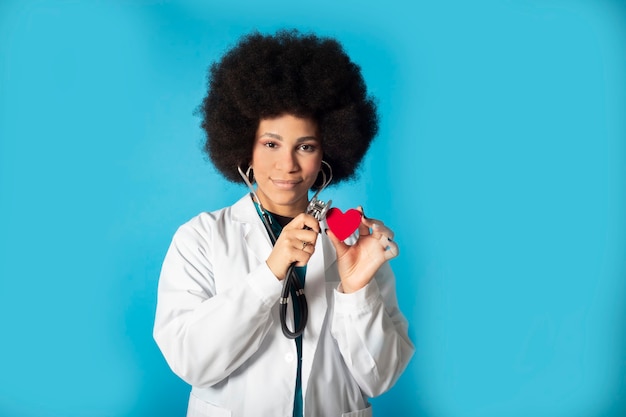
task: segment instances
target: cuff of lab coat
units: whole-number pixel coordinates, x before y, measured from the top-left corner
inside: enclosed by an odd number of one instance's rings
[[[341,283],[334,292],[335,306],[334,308],[336,313],[343,314],[348,314],[366,310],[371,310],[373,305],[380,299],[380,291],[377,283],[375,279],[372,279],[367,285],[359,290],[349,294],[343,293]]]
[[[278,300],[281,294],[282,288],[282,283],[274,275],[265,262],[262,262],[250,275],[248,278],[248,284],[259,297],[262,301],[265,304],[269,307],[273,306]]]

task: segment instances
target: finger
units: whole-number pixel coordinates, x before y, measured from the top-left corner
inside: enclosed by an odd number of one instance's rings
[[[373,228],[375,224],[379,224],[379,225],[383,224],[383,222],[377,219],[367,218],[369,217],[362,216],[362,223],[366,225],[367,227],[372,228]]]
[[[312,255],[315,250],[315,246],[307,242],[302,242],[298,241],[300,242],[296,242],[291,250],[291,262],[296,262],[296,266],[301,266],[306,265],[309,261]]]
[[[307,229],[283,229],[279,238],[279,239],[290,242],[291,245],[296,247],[300,244],[297,242],[307,242],[315,244],[318,234],[318,233],[313,230]]]
[[[359,235],[362,236],[371,234],[371,232],[370,227],[363,222],[363,218],[362,221],[358,228],[359,232]]]
[[[340,256],[345,253],[345,252],[348,248],[348,245],[347,245],[338,239],[330,229],[325,229],[325,232],[329,238],[335,249],[338,257],[342,257]]]
[[[387,238],[383,238],[385,239],[381,239],[381,243],[383,243],[385,250],[384,255],[386,260],[388,260],[394,258],[399,255],[399,248],[396,242],[391,239]]]
[[[312,230],[316,232],[316,233],[320,233],[320,229],[319,222],[316,218],[311,215],[304,213],[302,213],[297,216],[282,229],[302,229],[307,228]]]
[[[299,249],[304,252],[310,255],[315,251],[315,243],[313,243],[306,241],[302,241]]]
[[[360,212],[361,214],[361,222],[358,229],[359,231],[359,236],[369,235],[370,233],[370,226],[366,223],[366,219],[367,219],[364,214],[364,211],[362,206],[358,206],[356,210]]]
[[[372,226],[372,234],[379,238],[380,236],[384,236],[388,237],[392,239],[395,237],[395,233],[381,222],[376,221]]]
[[[290,239],[294,239],[294,246],[302,246],[302,242],[307,242],[310,246],[315,246],[318,234],[314,230],[300,229],[298,230],[294,230],[290,232],[291,234]]]
[[[311,257],[311,254],[300,252],[303,255],[298,257],[294,261],[296,266],[303,266],[307,265]]]

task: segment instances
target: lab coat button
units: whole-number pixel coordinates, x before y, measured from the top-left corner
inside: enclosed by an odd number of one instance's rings
[[[294,358],[294,355],[290,353],[289,353],[285,355],[285,361],[289,363],[293,362]]]

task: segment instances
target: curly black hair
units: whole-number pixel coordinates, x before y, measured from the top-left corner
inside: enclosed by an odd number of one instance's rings
[[[285,114],[313,118],[317,123],[325,161],[331,165],[333,173],[333,184],[356,177],[356,171],[378,130],[378,116],[374,99],[369,97],[359,66],[352,62],[338,41],[331,38],[322,38],[312,34],[302,34],[296,30],[282,30],[273,35],[265,35],[255,32],[245,36],[217,62],[211,65],[208,75],[208,91],[199,109],[206,138],[204,149],[217,169],[230,181],[243,182],[237,170],[238,165],[245,171],[252,159],[252,151],[257,128],[261,119],[275,117]]]

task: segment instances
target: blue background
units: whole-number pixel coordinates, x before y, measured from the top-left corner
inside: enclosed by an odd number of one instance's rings
[[[393,390],[374,401],[376,414],[439,417],[573,417],[626,415],[626,117],[626,5],[616,1],[537,0],[347,1],[256,2],[144,1],[1,1],[0,11],[0,416],[183,416],[189,388],[170,372],[151,338],[157,280],[163,257],[175,228],[200,211],[213,210],[234,202],[245,190],[222,180],[202,155],[199,118],[192,114],[204,95],[207,66],[247,31],[295,27],[337,37],[362,69],[372,94],[378,97],[382,120],[380,135],[363,164],[359,182],[329,189],[322,195],[344,209],[362,204],[370,217],[382,218],[396,231],[402,254],[392,262],[398,277],[399,302],[409,321],[417,354]]]

